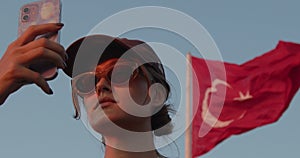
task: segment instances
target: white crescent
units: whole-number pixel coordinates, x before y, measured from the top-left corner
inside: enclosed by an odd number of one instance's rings
[[[223,85],[227,87],[231,87],[228,83],[224,81],[219,79],[215,79],[212,83],[211,87],[207,88],[207,89],[205,92],[204,98],[202,104],[202,111],[201,115],[204,122],[213,128],[222,128],[227,126],[231,124],[235,119],[234,119],[223,121],[220,120],[210,113],[212,112],[209,111],[208,100],[211,92],[212,93],[217,92],[217,90],[216,86],[219,85]],[[245,113],[245,112],[244,110],[243,114],[238,117],[238,119],[244,118],[243,117]]]

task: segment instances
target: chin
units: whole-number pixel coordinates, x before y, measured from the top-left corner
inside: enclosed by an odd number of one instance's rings
[[[120,121],[121,122],[125,122],[124,121],[125,120],[127,119],[123,117],[115,113],[116,114],[104,114],[104,113],[101,115],[89,115],[89,122],[92,128],[97,132],[103,135],[109,135],[114,134],[111,132],[115,131],[118,133],[117,131],[121,130],[117,128],[123,128],[118,125]],[[128,123],[129,122],[125,121],[126,122]]]

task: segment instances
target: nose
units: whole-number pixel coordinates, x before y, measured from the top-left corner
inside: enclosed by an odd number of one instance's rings
[[[102,77],[98,82],[96,85],[96,91],[99,96],[101,93],[108,93],[112,91],[111,88],[111,86],[109,82],[106,78]]]

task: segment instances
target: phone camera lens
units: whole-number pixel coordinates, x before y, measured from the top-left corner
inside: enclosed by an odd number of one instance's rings
[[[29,8],[24,8],[23,11],[24,13],[28,13],[29,12]]]
[[[28,15],[24,15],[22,19],[25,21],[26,21],[30,18],[29,17]]]

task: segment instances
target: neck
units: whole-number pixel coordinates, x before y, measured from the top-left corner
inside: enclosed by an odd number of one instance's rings
[[[155,150],[148,151],[142,152],[135,152],[125,151],[113,148],[113,147],[106,146],[105,153],[105,158],[157,158],[158,156]]]
[[[150,132],[141,133],[140,131],[139,133],[115,137],[111,136],[105,136],[105,145],[106,143],[105,152],[105,158],[139,158],[143,157],[148,158],[157,158],[158,156],[156,152],[153,140],[153,134]]]

